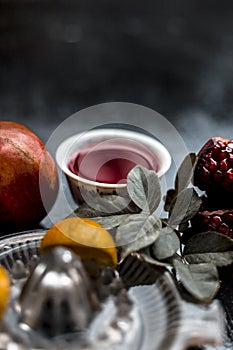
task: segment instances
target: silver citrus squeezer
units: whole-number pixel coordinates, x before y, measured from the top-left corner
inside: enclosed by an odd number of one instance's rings
[[[5,343],[5,349],[12,347],[16,349],[98,349],[110,349],[113,345],[115,349],[120,349],[122,345],[126,345],[125,349],[129,349],[134,345],[135,337],[140,331],[138,313],[122,284],[121,280],[110,268],[101,269],[98,274],[89,276],[79,257],[66,248],[56,247],[40,257],[38,261],[34,258],[35,267],[21,265],[21,261],[17,259],[13,261],[11,273],[13,284],[13,291],[10,305],[3,321],[0,333],[0,343]]]
[[[153,272],[147,264],[143,265],[136,257],[130,256],[119,268],[117,272],[106,269],[101,270],[94,276],[89,275],[78,257],[69,250],[64,248],[55,248],[43,256],[39,256],[38,246],[45,232],[39,231],[23,233],[7,237],[0,241],[0,263],[8,269],[12,282],[11,300],[6,313],[0,326],[0,350],[68,349],[93,350],[99,349],[108,350],[183,350],[191,346],[207,344],[215,346],[223,341],[224,335],[224,319],[222,309],[218,301],[214,301],[211,305],[201,305],[186,302],[180,297],[172,277],[168,272],[153,279]]]
[[[63,248],[56,248],[42,257],[27,280],[23,288],[18,301],[20,312],[20,322],[24,323],[33,329],[38,330],[50,336],[54,336],[65,333],[83,331],[88,327],[95,311],[100,308],[99,304],[90,284],[87,274],[80,260],[69,251]]]

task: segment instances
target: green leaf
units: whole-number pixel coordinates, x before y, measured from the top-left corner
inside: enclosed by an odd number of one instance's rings
[[[73,217],[77,216],[80,217],[91,218],[97,216],[104,216],[102,215],[106,214],[99,211],[98,211],[94,208],[91,207],[85,203],[83,203],[69,215],[69,217]]]
[[[185,264],[175,259],[174,265],[176,272],[182,284],[188,292],[200,301],[208,303],[213,299],[219,289],[219,284],[217,267],[212,264],[207,263],[201,264],[195,264],[191,265]]]
[[[193,235],[186,244],[184,251],[184,256],[187,261],[191,263],[212,263],[220,267],[229,265],[233,263],[233,240],[225,235],[215,232],[208,231]]]
[[[139,255],[143,260],[149,264],[159,267],[164,267],[172,266],[172,263],[170,262],[164,261],[160,261],[153,257],[152,257],[150,249],[148,247],[139,251]]]
[[[164,204],[164,210],[168,212],[171,210],[171,204],[175,202],[174,201],[177,195],[177,191],[174,189],[169,189],[166,194],[166,195],[164,199],[165,203]]]
[[[193,189],[192,196],[191,195],[191,200],[188,207],[184,217],[181,222],[182,224],[185,223],[191,219],[196,215],[199,210],[202,203],[202,199],[198,196],[197,192]],[[186,191],[188,190],[187,188]]]
[[[227,266],[232,264],[233,262],[233,251],[227,251],[225,252],[217,252],[201,253],[191,254],[185,255],[185,258],[189,263],[194,264],[207,263],[211,263],[219,267]]]
[[[176,226],[181,224],[184,223],[192,218],[198,211],[202,202],[201,199],[193,188],[188,188],[183,190],[177,195],[177,196],[174,201],[171,205],[171,210],[168,222],[169,222],[170,225]]]
[[[118,228],[115,236],[116,246],[121,246],[121,254],[123,259],[131,253],[135,252],[148,246],[155,242],[155,241],[159,236],[162,225],[160,219],[148,214],[135,214],[129,216]]]
[[[209,232],[204,232],[193,235],[188,241],[185,247],[184,252],[185,255],[191,254],[216,252],[217,253],[221,252],[225,252],[233,250],[233,239],[230,238],[225,235],[215,232],[207,231]]]
[[[127,188],[129,196],[136,205],[143,210],[148,212],[153,213],[158,206],[160,202],[161,198],[161,190],[159,178],[156,172],[152,170],[149,170],[143,167],[138,165],[132,169],[129,173],[127,177]]]
[[[105,195],[101,196],[97,195],[98,196],[88,196],[87,201],[79,206],[70,216],[76,216],[90,218],[98,217],[103,216],[109,216],[117,214],[124,214],[137,213],[141,210],[131,201],[129,203],[129,199],[116,195]]]
[[[179,192],[185,189],[190,183],[193,177],[195,168],[197,164],[198,158],[196,154],[195,153],[191,153],[187,155],[181,164],[177,172],[175,180],[175,189]]]
[[[109,230],[117,227],[127,218],[133,214],[123,214],[119,215],[115,215],[102,217],[95,217],[90,219],[92,219],[100,224],[107,230]]]
[[[179,239],[177,235],[173,229],[168,227],[165,227],[160,230],[160,234],[158,238],[153,244],[151,248],[154,257],[159,260],[163,260],[174,255],[180,247],[180,243]]]
[[[186,222],[183,222],[179,225],[178,230],[179,232],[183,232],[186,231],[187,232],[188,227],[189,229],[189,225],[188,221],[184,221]]]

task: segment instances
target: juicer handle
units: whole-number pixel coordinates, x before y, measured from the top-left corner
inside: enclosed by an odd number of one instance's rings
[[[221,345],[224,341],[224,337],[225,329],[224,324],[225,322],[223,309],[219,301],[216,300],[209,305],[194,304],[182,301],[182,305],[181,310],[182,313],[180,329],[176,345],[176,346],[170,350],[182,350],[186,349],[190,346],[203,346],[203,344],[212,346],[216,346]]]

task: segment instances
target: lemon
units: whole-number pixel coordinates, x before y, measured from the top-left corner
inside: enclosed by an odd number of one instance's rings
[[[42,253],[52,247],[61,245],[70,249],[78,255],[83,260],[94,260],[102,267],[107,266],[115,268],[117,264],[117,252],[114,241],[110,233],[101,226],[100,224],[93,220],[85,218],[75,217],[60,220],[47,231],[40,244],[40,249]]]
[[[10,292],[10,279],[7,272],[6,271],[1,265],[0,268],[0,320],[1,320],[5,312],[6,308],[8,304]]]

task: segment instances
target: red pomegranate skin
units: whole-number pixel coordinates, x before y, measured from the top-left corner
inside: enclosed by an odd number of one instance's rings
[[[58,178],[55,163],[42,141],[30,130],[26,126],[10,121],[0,121],[0,235],[10,232],[18,231],[35,227],[44,218],[56,199],[58,187]],[[42,202],[41,191],[46,194],[46,209]]]

